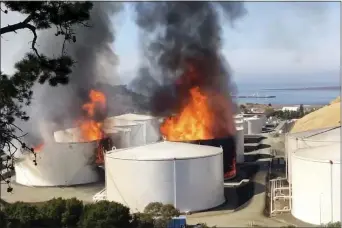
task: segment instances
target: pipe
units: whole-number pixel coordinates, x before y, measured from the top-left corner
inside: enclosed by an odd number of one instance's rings
[[[331,159],[329,162],[331,166],[330,165],[331,169],[330,167],[331,173],[331,177],[330,179],[331,183],[331,187],[330,185],[331,189],[331,223],[333,223],[334,222],[333,217],[333,211],[334,213],[333,206],[333,201],[334,203],[333,198],[333,162]]]
[[[173,180],[174,184],[173,182],[174,190],[174,207],[177,208],[177,193],[176,178],[177,178],[176,175],[176,160],[174,157],[173,164]]]

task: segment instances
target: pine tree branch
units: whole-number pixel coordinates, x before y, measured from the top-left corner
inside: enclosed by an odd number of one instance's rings
[[[11,32],[16,32],[17,30],[26,29],[30,29],[34,37],[33,38],[31,46],[32,49],[39,58],[40,58],[38,51],[35,46],[36,44],[37,38],[36,27],[28,23],[32,20],[33,16],[34,15],[30,15],[23,21],[16,24],[10,25],[9,25],[0,29],[0,35]]]

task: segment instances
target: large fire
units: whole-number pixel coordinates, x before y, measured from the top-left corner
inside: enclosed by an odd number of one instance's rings
[[[212,139],[213,137],[211,131],[212,127],[213,119],[212,113],[209,107],[208,99],[203,92],[201,92],[199,86],[190,89],[190,100],[186,106],[182,110],[178,115],[167,118],[163,123],[160,128],[161,132],[166,138],[167,140],[174,141],[185,141],[201,139]]]
[[[207,63],[196,62],[188,62],[186,71],[177,82],[181,99],[183,99],[183,104],[181,110],[176,115],[166,118],[160,127],[160,131],[167,140],[172,141],[181,141],[206,140],[216,138],[223,138],[235,134],[235,126],[233,123],[233,117],[231,100],[212,88],[211,89],[205,88],[207,83],[212,83],[212,81],[207,82],[206,71]]]
[[[105,137],[105,135],[102,129],[103,125],[102,121],[96,121],[96,113],[100,112],[104,112],[106,108],[106,97],[102,92],[94,90],[90,90],[89,97],[90,101],[82,106],[82,109],[86,112],[86,116],[76,122],[80,130],[81,136],[80,140],[84,142],[93,141],[99,141],[96,150],[96,164],[103,164],[104,160],[103,152],[104,148],[101,144],[101,140]]]
[[[82,110],[86,111],[86,116],[81,119],[82,120],[77,121],[77,125],[79,126],[81,133],[81,141],[93,141],[102,139],[104,136],[104,134],[102,130],[102,122],[97,122],[95,119],[95,114],[98,109],[100,109],[100,111],[104,111],[106,107],[106,98],[104,94],[102,92],[94,90],[91,90],[89,94],[90,101],[82,106]]]

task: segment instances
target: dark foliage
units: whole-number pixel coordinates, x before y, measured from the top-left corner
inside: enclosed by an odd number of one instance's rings
[[[22,108],[29,105],[33,94],[32,87],[35,82],[43,83],[48,81],[51,86],[63,85],[68,83],[70,74],[75,63],[71,57],[65,51],[65,43],[76,43],[76,35],[73,29],[74,25],[89,26],[85,23],[90,19],[90,11],[93,6],[91,2],[70,2],[62,1],[54,2],[50,1],[38,2],[6,1],[2,2],[5,7],[1,9],[2,13],[18,12],[27,16],[23,21],[19,21],[14,24],[5,26],[0,29],[0,35],[13,32],[24,29],[30,30],[32,34],[31,46],[32,52],[26,54],[24,58],[15,64],[15,71],[14,75],[8,76],[1,72],[0,85],[0,155],[4,155],[4,150],[11,153],[5,158],[0,159],[0,164],[7,164],[1,169],[7,169],[8,173],[13,170],[14,159],[13,154],[19,149],[23,148],[27,151],[35,152],[21,141],[21,137],[25,134],[13,123],[16,119],[27,121],[29,118]],[[61,50],[61,55],[54,57],[48,57],[38,52],[36,48],[37,34],[37,30],[49,29],[50,28],[56,29],[55,35],[63,37],[64,41]],[[5,176],[0,173],[0,179],[5,181],[9,184],[10,175]],[[8,192],[13,191],[9,185]]]
[[[131,215],[128,208],[118,203],[105,201],[101,201],[101,202],[94,204],[85,205],[83,214],[82,219],[79,225],[84,228],[106,228],[110,227],[115,228],[126,228],[130,226]]]

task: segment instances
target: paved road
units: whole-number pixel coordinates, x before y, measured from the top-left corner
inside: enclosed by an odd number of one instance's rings
[[[104,187],[104,183],[98,183],[94,184],[84,185],[76,187],[30,187],[14,184],[12,184],[13,189],[13,193],[7,193],[7,184],[1,184],[1,190],[0,195],[1,199],[9,203],[20,201],[35,203],[36,202],[43,202],[51,199],[55,197],[56,198],[60,197],[65,198],[70,198],[75,197],[85,202],[92,202],[92,198],[97,192],[101,191]]]
[[[225,227],[245,227],[252,223],[255,225],[266,227],[279,227],[287,225],[284,221],[266,217],[263,213],[265,205],[265,178],[267,173],[266,169],[258,172],[254,178],[255,186],[254,190],[255,194],[247,206],[240,210],[234,212],[231,210],[222,211],[222,212],[218,214],[213,214],[211,211],[207,214],[201,212],[201,216],[195,215],[197,214],[187,216],[187,224],[193,225],[199,223],[205,223],[210,226]]]

